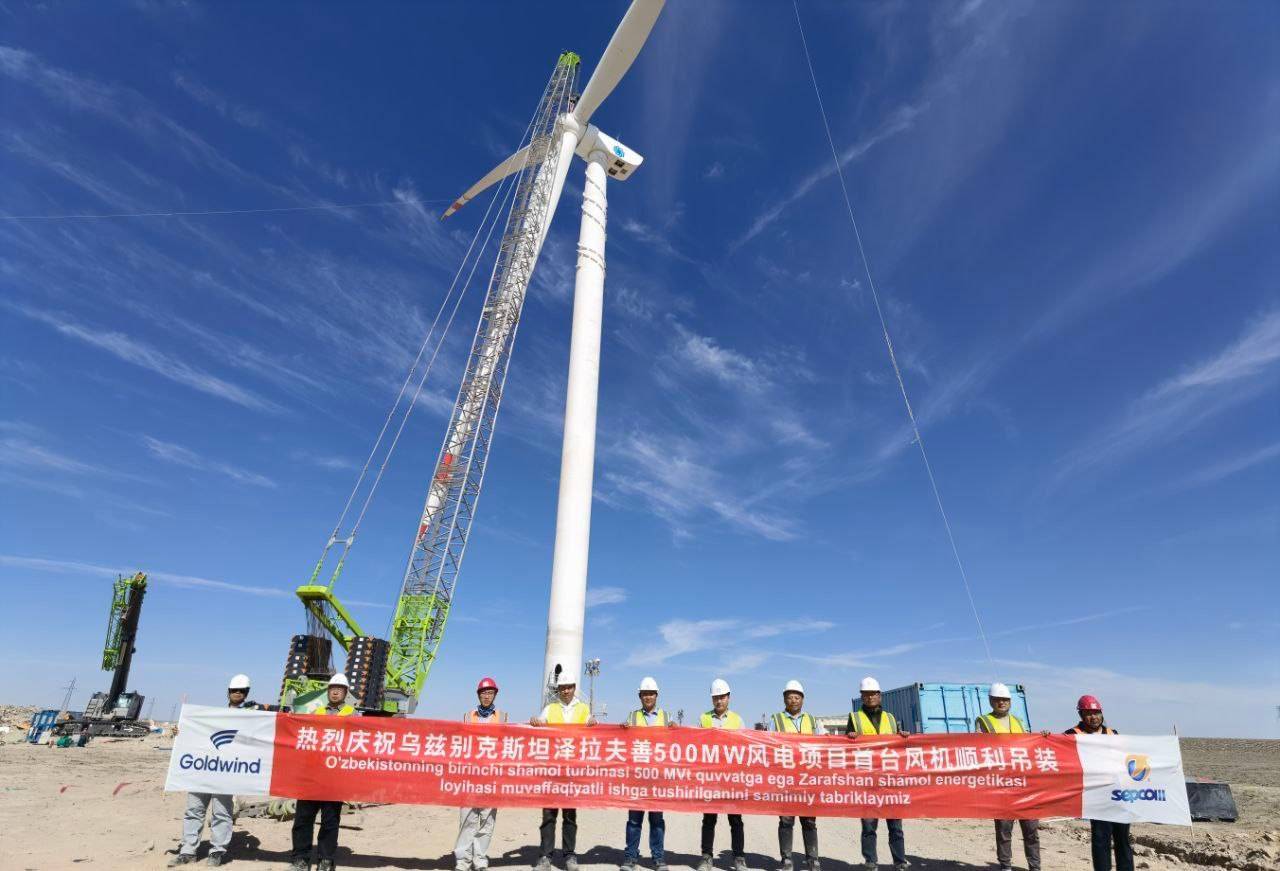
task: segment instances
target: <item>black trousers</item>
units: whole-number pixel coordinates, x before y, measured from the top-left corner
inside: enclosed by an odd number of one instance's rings
[[[804,850],[807,864],[811,867],[819,859],[816,817],[800,817]],[[790,861],[792,857],[793,834],[796,817],[792,816],[779,816],[778,836],[781,859],[785,862]]]
[[[731,847],[732,854],[735,859],[745,857],[745,851],[744,830],[742,816],[737,814],[727,814],[730,829]],[[717,820],[717,814],[704,814],[702,818],[701,833],[701,853],[703,857],[714,857],[714,837]]]
[[[1116,871],[1133,871],[1134,867],[1133,851],[1130,841],[1130,825],[1090,819],[1092,860],[1094,871],[1111,871],[1112,865],[1111,855],[1114,849]]]
[[[335,859],[337,849],[342,801],[315,801],[298,799],[292,830],[292,860],[304,859],[309,862],[311,858],[314,824],[318,812],[321,820],[317,844],[317,860]]]
[[[562,851],[565,856],[575,855],[577,826],[576,817],[576,809],[570,808],[563,809],[545,808],[542,812],[542,821],[540,825],[541,857],[550,857],[554,851],[555,845],[555,834],[557,814],[563,813],[562,836]]]

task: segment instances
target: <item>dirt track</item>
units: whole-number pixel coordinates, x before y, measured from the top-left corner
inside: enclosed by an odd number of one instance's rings
[[[161,790],[170,746],[166,739],[100,740],[84,749],[59,749],[13,742],[0,746],[0,865],[4,871],[80,868],[161,869],[179,840],[183,796]],[[1199,824],[1192,828],[1135,826],[1140,868],[1221,868],[1254,871],[1280,870],[1280,741],[1241,741],[1184,739],[1185,768],[1192,775],[1226,777],[1232,784],[1242,817],[1238,824]],[[378,869],[451,869],[457,812],[435,807],[383,806],[347,812],[341,833],[340,867]],[[994,869],[994,840],[987,822],[957,820],[906,821],[907,850],[914,869]],[[249,870],[282,867],[288,859],[289,825],[262,818],[240,818],[237,823],[229,867]],[[621,811],[581,811],[578,843],[585,871],[613,870],[620,862],[625,817]],[[527,868],[536,857],[537,813],[513,810],[500,812],[492,853],[494,867]],[[1041,828],[1045,870],[1088,871],[1088,826],[1077,821],[1046,821]],[[850,871],[861,864],[855,844],[857,820],[822,819],[819,826],[824,871]],[[671,814],[667,824],[668,861],[675,868],[697,864],[698,818],[685,814]],[[748,863],[753,870],[776,867],[776,825],[771,817],[747,820]],[[722,821],[717,847],[727,847],[727,831]],[[887,845],[881,832],[881,863],[887,867]],[[1015,864],[1022,868],[1020,845],[1015,837]]]

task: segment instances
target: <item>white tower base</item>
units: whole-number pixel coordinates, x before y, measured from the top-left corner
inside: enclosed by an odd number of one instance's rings
[[[552,690],[560,675],[569,675],[577,684],[581,672],[590,533],[605,269],[607,154],[596,149],[588,157],[584,189],[576,275],[561,471],[543,679],[547,688]]]

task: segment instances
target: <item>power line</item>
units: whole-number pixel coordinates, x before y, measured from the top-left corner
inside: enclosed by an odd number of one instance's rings
[[[421,206],[453,202],[447,199],[426,200],[399,200],[343,204],[323,204],[307,206],[191,211],[174,211],[122,213],[42,215],[0,215],[0,220],[17,221],[35,221],[138,218],[145,217],[180,217],[213,216],[318,211],[334,211],[347,209],[400,206]]]
[[[793,0],[793,6],[805,57],[846,208],[881,328],[883,337],[909,420],[915,442],[918,447],[946,533],[989,663],[994,673],[994,663],[989,642],[978,611],[967,574],[963,564],[916,418],[909,397],[888,329],[886,320],[854,213],[839,157],[837,152],[811,59],[797,1]]]

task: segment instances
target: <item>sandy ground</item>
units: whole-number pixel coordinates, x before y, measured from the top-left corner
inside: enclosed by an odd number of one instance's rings
[[[163,867],[179,842],[183,796],[162,791],[169,751],[169,740],[149,738],[130,740],[99,739],[84,749],[61,749],[10,742],[0,745],[0,869],[150,869]],[[1191,740],[1183,742],[1188,773],[1231,780],[1242,818],[1238,824],[1198,824],[1192,828],[1135,826],[1139,868],[1222,868],[1255,871],[1280,870],[1280,741]],[[451,869],[458,812],[443,807],[379,806],[349,811],[343,815],[339,867],[371,869]],[[955,820],[905,821],[907,851],[914,869],[994,869],[994,843],[989,822]],[[240,817],[231,848],[229,866],[247,871],[287,866],[290,825],[265,818]],[[615,869],[621,860],[625,814],[619,811],[584,810],[579,813],[579,850],[584,871]],[[538,816],[535,811],[501,810],[491,855],[493,868],[527,868],[535,860]],[[1042,822],[1041,834],[1044,869],[1089,870],[1087,824],[1076,821]],[[818,820],[824,871],[852,871],[860,866],[856,820],[827,818]],[[677,870],[698,862],[698,817],[672,813],[667,822],[668,862]],[[773,818],[750,817],[746,825],[748,864],[754,871],[776,867],[776,824]],[[720,868],[728,867],[728,830],[723,820],[717,830]],[[887,842],[881,829],[880,859],[887,868]],[[1023,867],[1020,842],[1015,834],[1015,866]]]

